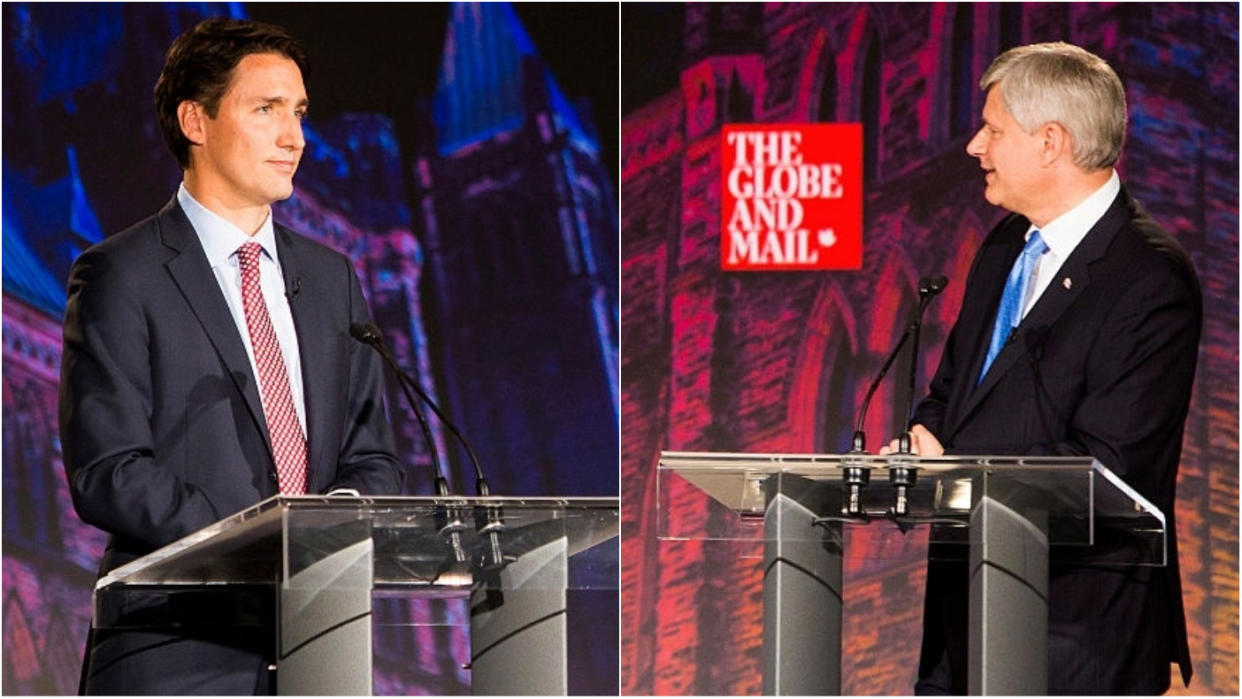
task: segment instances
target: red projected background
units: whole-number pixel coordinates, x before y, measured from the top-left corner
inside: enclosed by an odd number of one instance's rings
[[[924,390],[960,302],[967,268],[984,235],[1004,214],[984,201],[981,171],[963,149],[978,124],[982,98],[976,83],[991,59],[1006,47],[1038,41],[1067,40],[1107,58],[1126,84],[1130,121],[1127,148],[1118,169],[1127,188],[1190,252],[1207,296],[1205,327],[1178,485],[1179,542],[1195,677],[1188,691],[1175,682],[1173,693],[1238,694],[1238,136],[1238,6],[1221,4],[773,4],[623,6],[622,235],[622,486],[623,506],[622,691],[628,694],[757,694],[760,690],[761,572],[745,547],[727,542],[657,541],[657,507],[671,508],[682,524],[701,524],[714,516],[686,502],[657,502],[655,470],[659,451],[844,452],[861,394],[901,332],[919,277],[941,273],[951,280],[924,325],[919,391]],[[858,270],[722,272],[722,131],[727,124],[801,124],[862,123],[862,266]],[[845,573],[846,616],[842,690],[847,694],[910,694],[917,664],[924,577],[925,534],[883,543],[854,540]],[[874,448],[902,422],[895,406],[906,397],[892,379],[905,373],[900,361],[875,399],[866,428]]]

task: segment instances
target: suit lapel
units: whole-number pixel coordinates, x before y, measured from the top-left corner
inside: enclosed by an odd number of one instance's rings
[[[1090,268],[1093,263],[1103,257],[1117,232],[1131,217],[1131,201],[1123,188],[1110,206],[1074,250],[1059,270],[1031,310],[1022,320],[998,355],[981,383],[967,392],[964,404],[947,433],[954,434],[996,385],[1001,382],[1019,359],[1029,353],[1027,339],[1032,331],[1041,328],[1050,328],[1089,286],[1091,281]],[[1005,279],[1014,260],[1021,251],[1019,246],[1009,257],[1009,265],[1000,273],[994,275],[998,283],[993,291],[996,299],[990,319],[982,324],[987,328],[977,341],[976,358],[971,364],[970,380],[979,376],[995,316],[995,308],[1003,291]]]
[[[174,198],[160,213],[158,220],[162,243],[178,253],[164,264],[174,282],[180,290],[224,365],[231,379],[241,395],[270,453],[271,449],[257,385],[248,356],[234,320],[191,223]]]
[[[326,449],[328,429],[332,419],[328,411],[331,404],[330,378],[335,370],[329,365],[330,355],[325,352],[324,342],[330,339],[330,329],[325,323],[323,314],[315,312],[315,299],[321,290],[315,289],[310,276],[303,273],[307,264],[302,253],[303,242],[281,225],[275,225],[278,254],[286,289],[290,291],[290,308],[298,339],[299,356],[302,370],[303,394],[306,417],[309,470],[307,482],[308,492],[316,492],[324,486],[323,475],[332,473],[326,461],[333,457]]]
[[[1025,245],[1024,235],[1029,226],[1029,221],[1022,217],[1016,217],[1008,234],[1008,239],[997,251],[989,262],[988,282],[981,291],[991,300],[982,319],[976,325],[976,334],[972,341],[973,353],[963,390],[962,396],[967,397],[976,391],[977,382],[985,360],[1000,302],[1010,270]],[[996,373],[994,368],[988,372],[990,376]]]

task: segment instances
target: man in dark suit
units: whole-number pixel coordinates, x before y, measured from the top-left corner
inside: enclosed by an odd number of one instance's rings
[[[272,222],[270,203],[292,195],[292,180],[305,144],[300,123],[307,110],[305,49],[280,28],[249,21],[214,19],[201,23],[172,43],[156,88],[156,104],[165,138],[182,168],[185,179],[174,198],[158,213],[81,254],[69,275],[59,412],[63,458],[75,507],[82,519],[111,533],[100,572],[115,568],[275,494],[398,494],[403,480],[383,408],[381,367],[374,351],[350,339],[349,326],[370,319],[352,263],[344,256]],[[176,635],[109,630],[93,630],[83,671],[84,691],[111,694],[157,693],[240,694],[270,692],[273,641],[253,633],[198,633],[188,628]]]
[[[1105,61],[1077,47],[1059,43],[1018,47],[997,57],[980,83],[987,94],[982,127],[966,148],[985,170],[986,200],[1012,212],[988,236],[972,264],[961,309],[926,398],[915,411],[911,432],[912,450],[925,455],[946,454],[1092,455],[1168,516],[1169,565],[1164,568],[1053,563],[1049,583],[1049,691],[1054,694],[1159,694],[1170,686],[1170,662],[1179,663],[1185,683],[1191,674],[1173,525],[1176,477],[1202,322],[1201,296],[1196,275],[1183,249],[1126,193],[1113,169],[1124,141],[1126,110],[1123,85]],[[966,693],[967,565],[934,560],[929,564],[922,649],[916,693]]]

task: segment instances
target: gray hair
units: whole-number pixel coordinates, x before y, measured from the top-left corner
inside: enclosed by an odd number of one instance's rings
[[[1018,47],[1008,50],[996,58],[982,76],[979,87],[986,92],[992,85],[999,85],[999,94],[1011,115],[1028,134],[1047,123],[1057,122],[1071,134],[1073,141],[1073,161],[1081,170],[1090,171],[1111,167],[1119,158],[1125,137],[1127,114],[1124,87],[1113,69],[1101,58],[1079,47],[1062,42],[1052,42]]]

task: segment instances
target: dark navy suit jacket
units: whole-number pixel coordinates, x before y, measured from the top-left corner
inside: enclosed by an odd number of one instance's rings
[[[68,286],[59,410],[63,459],[75,508],[81,519],[112,534],[99,569],[103,573],[278,493],[277,479],[256,381],[239,332],[192,226],[174,197],[159,213],[83,252],[72,267]],[[343,255],[276,225],[276,246],[287,289],[297,289],[290,302],[299,344],[305,400],[309,462],[308,493],[324,493],[336,488],[353,488],[364,494],[400,494],[402,475],[383,405],[382,368],[376,352],[350,338],[349,324],[370,319],[352,263]],[[250,693],[267,658],[232,647],[227,638],[210,649],[202,642],[135,641],[135,635],[94,634],[84,673],[87,688],[98,693]],[[215,652],[221,668],[242,667],[222,684],[209,676]],[[189,659],[194,669],[178,675],[175,663]],[[147,674],[157,667],[162,678],[155,685]],[[113,647],[101,648],[101,635]]]
[[[1008,272],[1022,249],[1030,221],[1016,214],[1005,218],[988,236],[972,265],[960,314],[947,342],[928,396],[916,409],[913,421],[925,425],[952,454],[1091,455],[1157,506],[1168,517],[1168,567],[1162,568],[1055,563],[1050,572],[1049,691],[1055,694],[1150,694],[1168,689],[1170,662],[1180,663],[1185,682],[1191,674],[1177,556],[1174,511],[1176,478],[1202,323],[1201,291],[1191,263],[1178,243],[1143,211],[1123,188],[1099,222],[1088,232],[1017,329],[981,383],[977,381]],[[929,567],[918,691],[965,693],[967,574],[965,564],[933,562]],[[1125,541],[1109,543],[1124,554]]]

